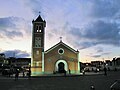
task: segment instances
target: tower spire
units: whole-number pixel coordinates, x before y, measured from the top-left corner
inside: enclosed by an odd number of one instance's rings
[[[40,14],[42,13],[39,11],[39,15],[36,20],[33,21],[36,22],[43,22],[46,21],[42,19]]]

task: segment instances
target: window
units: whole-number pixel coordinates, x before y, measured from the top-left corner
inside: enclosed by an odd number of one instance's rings
[[[40,29],[42,29],[40,25],[37,25],[36,28],[36,32],[41,32],[42,30]]]
[[[36,54],[39,55],[39,51],[37,49]]]
[[[39,30],[36,31],[39,32]]]
[[[33,61],[33,65],[36,66],[36,61]]]
[[[64,49],[60,48],[58,51],[58,52],[60,55],[64,54]]]
[[[36,62],[36,66],[39,66],[40,64],[40,62]]]
[[[51,62],[53,60],[49,59],[48,58],[48,62]]]
[[[38,31],[41,32],[41,30]]]
[[[72,59],[71,57],[70,61],[74,61],[73,57]]]
[[[41,47],[41,37],[35,37],[35,47]]]

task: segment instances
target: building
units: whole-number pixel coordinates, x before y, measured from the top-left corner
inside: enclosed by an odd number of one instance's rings
[[[9,63],[8,65],[12,66],[23,67],[25,67],[23,66],[29,67],[31,62],[31,58],[18,58],[11,57],[7,58],[7,59]]]
[[[91,61],[91,65],[97,67],[99,67],[105,63],[102,61]]]
[[[5,61],[7,63],[3,63],[3,67],[9,67],[7,68],[16,67],[20,68],[25,67],[30,67],[31,59],[32,58],[21,58],[9,57],[10,58],[6,58]]]
[[[105,60],[105,64],[108,66],[112,66],[112,61],[108,60]]]
[[[5,62],[5,54],[4,53],[0,53],[0,71],[2,67]]]
[[[120,57],[116,58],[113,58],[112,63],[113,66],[120,66]]]
[[[70,70],[72,74],[73,73],[78,73],[80,72],[79,59],[79,51],[72,48],[66,44],[61,40],[55,45],[49,49],[45,51],[44,50],[45,33],[46,21],[42,19],[40,15],[39,15],[36,20],[33,20],[32,22],[33,26],[32,37],[32,56],[31,67],[32,75],[46,74],[50,74],[54,72],[59,73],[64,73],[66,71]]]
[[[117,57],[113,58],[112,63],[112,69],[115,70],[120,70],[120,57],[115,58]]]

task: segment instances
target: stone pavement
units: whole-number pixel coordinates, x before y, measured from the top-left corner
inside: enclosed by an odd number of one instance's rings
[[[48,76],[40,77],[32,77],[31,79],[23,78],[19,78],[19,79],[15,81],[14,78],[4,77],[0,77],[0,90],[90,90],[90,86],[93,85],[95,86],[95,90],[110,90],[110,86],[116,79],[120,79],[120,71],[116,71],[118,72],[108,72],[108,74],[109,75],[105,76],[102,74],[87,75],[83,76],[82,75],[78,76],[79,75],[75,76],[68,76],[64,77],[64,76],[59,77],[61,76],[56,77],[52,76],[46,77]]]

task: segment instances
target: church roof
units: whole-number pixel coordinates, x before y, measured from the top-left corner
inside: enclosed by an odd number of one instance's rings
[[[35,21],[33,22],[43,22],[43,20],[40,15],[39,15]]]
[[[70,50],[75,53],[76,53],[80,52],[77,50],[77,51],[66,44],[61,41],[55,45],[44,52],[47,53],[57,47],[62,44],[64,46]]]

